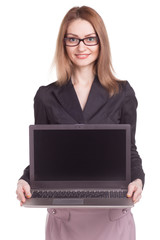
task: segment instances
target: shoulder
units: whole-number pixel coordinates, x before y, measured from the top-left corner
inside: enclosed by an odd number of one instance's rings
[[[125,97],[123,98],[135,98],[135,92],[133,88],[127,80],[123,81],[118,81],[119,85],[119,94],[121,94]]]
[[[54,91],[58,88],[59,88],[57,84],[57,80],[56,82],[51,83],[48,85],[44,86],[40,86],[35,95],[34,100],[37,101],[42,101],[42,102],[44,101],[51,96]]]
[[[133,88],[129,82],[127,81],[119,81],[119,95],[123,96],[122,97],[122,107],[126,106],[127,105],[132,105],[136,107],[137,107],[138,103],[135,92]]]

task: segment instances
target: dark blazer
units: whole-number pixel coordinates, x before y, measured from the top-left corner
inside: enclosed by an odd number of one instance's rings
[[[87,102],[83,111],[82,110],[80,104],[73,86],[71,80],[65,85],[61,87],[56,84],[56,82],[52,83],[47,86],[43,86],[39,88],[35,96],[34,101],[35,124],[79,124],[77,123],[86,124],[131,124],[131,176],[132,180],[139,178],[144,182],[144,172],[143,172],[141,159],[136,149],[135,141],[136,119],[136,114],[137,102],[134,91],[130,85],[127,81],[123,81],[120,84],[120,89],[119,93],[111,97],[109,97],[108,91],[101,85],[97,77],[95,77],[88,98]],[[21,178],[29,182],[29,165],[24,171],[23,175]]]

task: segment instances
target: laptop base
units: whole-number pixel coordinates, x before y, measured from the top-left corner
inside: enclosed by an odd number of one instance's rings
[[[45,208],[69,208],[67,207],[74,208],[130,208],[134,206],[134,204],[131,198],[115,199],[103,199],[105,198],[99,199],[95,198],[79,199],[71,199],[73,198],[68,199],[64,198],[66,199],[60,198],[62,199],[54,198],[56,199],[34,198],[29,198],[31,199],[26,199],[26,201],[23,205],[24,207]]]

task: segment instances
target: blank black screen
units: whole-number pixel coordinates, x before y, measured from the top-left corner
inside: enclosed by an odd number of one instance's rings
[[[106,129],[90,130],[34,130],[34,167],[35,181],[111,181],[126,180],[126,130],[110,130]]]

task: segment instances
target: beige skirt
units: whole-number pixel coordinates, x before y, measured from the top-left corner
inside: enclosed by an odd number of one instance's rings
[[[133,217],[130,209],[88,209],[84,208],[80,209],[72,209],[48,209],[47,219],[46,224],[46,240],[135,240],[135,226]]]

